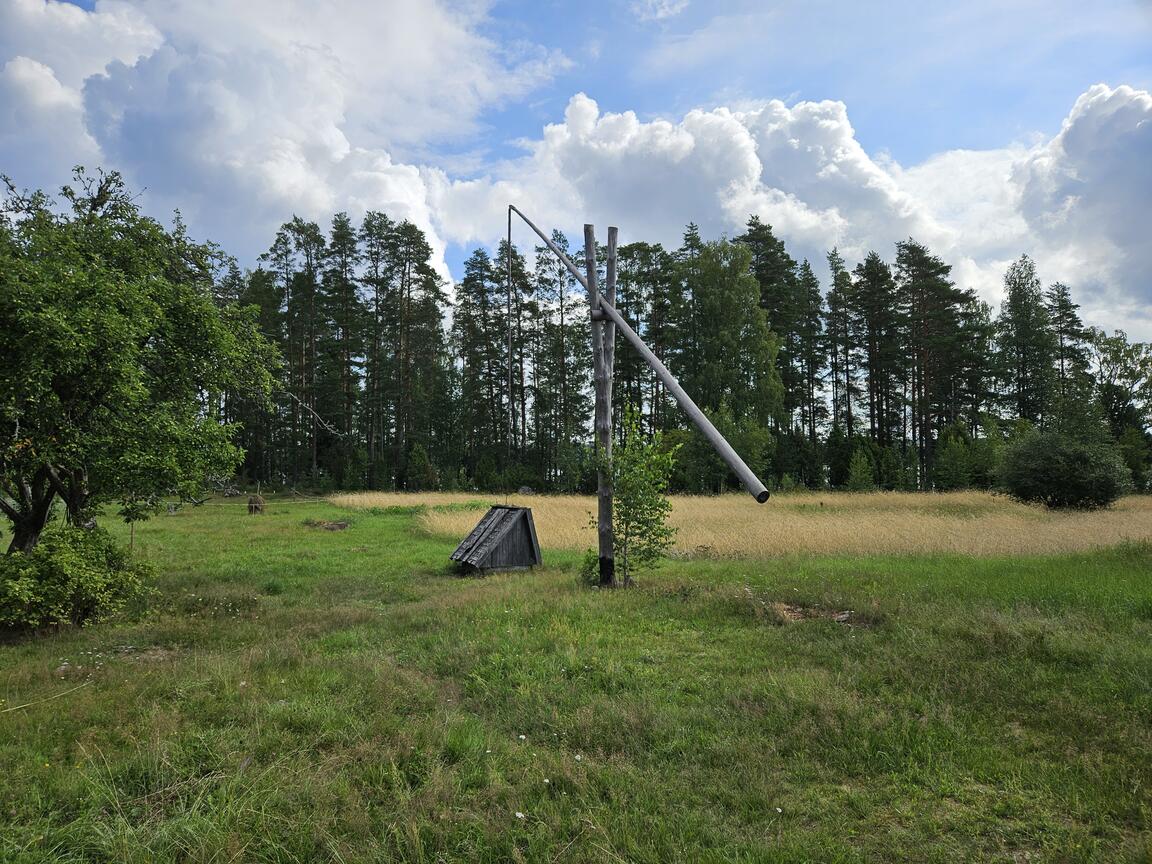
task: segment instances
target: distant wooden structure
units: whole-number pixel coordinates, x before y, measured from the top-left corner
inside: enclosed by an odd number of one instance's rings
[[[471,532],[459,545],[450,557],[464,568],[482,572],[500,570],[527,569],[543,563],[530,508],[497,505],[492,507]]]

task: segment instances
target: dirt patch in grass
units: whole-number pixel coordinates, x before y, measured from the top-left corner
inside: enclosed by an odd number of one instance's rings
[[[342,520],[332,521],[328,520],[306,519],[302,524],[306,527],[330,531],[343,531],[350,527],[350,522],[346,520]]]
[[[774,619],[773,623],[783,624],[813,620],[828,620],[847,626],[866,626],[862,619],[858,618],[854,610],[841,610],[799,605],[777,601],[759,601],[764,611],[763,617]],[[752,597],[750,600],[754,605],[758,602]]]
[[[175,658],[178,653],[176,649],[162,646],[148,646],[140,648],[130,645],[122,645],[115,648],[116,653],[133,662],[150,664],[167,662]]]
[[[749,609],[755,618],[774,625],[782,625],[807,621],[831,621],[850,628],[867,628],[875,626],[882,622],[884,616],[878,609],[856,610],[775,600],[759,596],[749,586],[745,586],[741,597],[742,605]]]

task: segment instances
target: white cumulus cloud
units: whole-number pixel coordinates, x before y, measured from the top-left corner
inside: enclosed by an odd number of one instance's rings
[[[544,226],[577,232],[584,221],[621,226],[623,240],[656,240],[675,247],[690,220],[707,236],[738,233],[753,213],[773,225],[795,254],[819,266],[834,244],[852,261],[873,249],[891,257],[893,242],[913,236],[954,265],[957,281],[996,302],[1005,265],[1024,251],[1036,257],[1044,280],[1070,283],[1090,320],[1152,338],[1152,245],[1145,241],[1152,189],[1152,93],[1126,86],[1095,85],[1078,97],[1056,135],[988,150],[951,150],[910,166],[864,150],[843,101],[744,101],[648,119],[630,111],[605,112],[583,92],[571,98],[563,115],[520,144],[523,152],[462,177],[435,155],[438,144],[476,142],[488,111],[517,103],[570,63],[558,52],[523,42],[500,44],[487,36],[487,3],[450,0],[420,3],[335,0],[322,10],[306,0],[99,0],[92,12],[55,0],[0,0],[0,169],[24,186],[56,187],[77,161],[122,170],[156,216],[179,206],[196,235],[210,237],[252,262],[291,213],[322,221],[338,210],[380,209],[423,226],[438,254],[450,243],[494,243],[503,233],[506,204],[514,201]],[[656,20],[683,10],[683,0],[653,0],[632,9]]]
[[[584,93],[571,98],[563,122],[546,126],[540,139],[525,142],[526,156],[498,166],[486,177],[457,182],[443,173],[426,174],[434,217],[444,236],[457,242],[494,241],[502,229],[504,205],[516,201],[542,222],[574,233],[583,221],[621,226],[622,240],[645,239],[676,245],[687,221],[697,222],[706,235],[738,233],[752,213],[770,223],[796,256],[809,258],[820,270],[825,252],[836,245],[851,262],[873,249],[890,258],[894,243],[913,236],[954,266],[954,279],[997,304],[1006,265],[1025,251],[1037,259],[1043,279],[1071,283],[1090,321],[1152,337],[1151,246],[1143,238],[1152,205],[1152,94],[1131,88],[1094,85],[1076,101],[1057,136],[1034,145],[1012,144],[998,150],[948,150],[909,168],[866,152],[856,138],[844,103],[833,101],[786,103],[774,100],[751,106],[690,111],[678,119],[641,120],[633,112],[605,113]]]
[[[486,7],[479,3],[337,0],[320,7],[306,0],[101,0],[91,12],[54,0],[13,0],[0,6],[0,166],[22,185],[58,186],[75,161],[121,169],[135,188],[146,188],[145,203],[157,215],[179,206],[193,230],[249,257],[269,244],[276,226],[293,213],[322,220],[343,208],[356,215],[372,206],[433,229],[421,167],[429,145],[461,139],[474,131],[481,112],[523,96],[569,62],[559,53],[524,43],[500,45],[481,34]]]

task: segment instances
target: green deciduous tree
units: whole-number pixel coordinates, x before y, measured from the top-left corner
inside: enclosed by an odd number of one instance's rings
[[[75,185],[62,190],[69,209],[58,213],[44,194],[17,194],[11,186],[0,219],[0,410],[0,508],[13,524],[12,551],[34,549],[56,497],[63,499],[70,523],[86,525],[99,504],[118,501],[126,518],[137,518],[163,494],[195,495],[211,475],[231,475],[241,454],[231,441],[236,428],[222,420],[222,406],[228,390],[263,398],[270,391],[274,352],[257,331],[255,310],[216,304],[212,274],[217,271],[218,251],[190,240],[179,221],[171,231],[141,214],[116,173],[89,176],[78,170]]]
[[[632,583],[634,574],[655,564],[670,549],[676,530],[666,523],[672,509],[667,493],[678,448],[662,447],[659,434],[650,437],[644,433],[637,410],[628,406],[624,415],[622,443],[614,449],[612,461],[616,566],[626,587]]]
[[[971,446],[967,438],[966,430],[957,423],[948,429],[941,437],[937,450],[932,471],[932,482],[936,491],[952,491],[966,488],[971,484],[972,468]]]

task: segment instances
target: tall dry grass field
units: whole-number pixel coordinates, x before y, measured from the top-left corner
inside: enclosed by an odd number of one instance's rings
[[[715,497],[674,496],[671,522],[677,529],[675,551],[679,556],[760,557],[797,553],[829,554],[952,553],[980,556],[1048,554],[1086,550],[1131,541],[1152,541],[1152,497],[1126,497],[1111,509],[1093,512],[1052,512],[984,492],[968,491],[942,494],[890,493],[799,493],[774,496],[766,505],[757,505],[747,496],[735,494]],[[588,523],[596,505],[594,497],[527,495],[492,496],[466,493],[358,493],[333,496],[336,505],[355,508],[426,505],[420,524],[430,535],[461,538],[478,522],[478,512],[463,505],[482,502],[505,503],[531,507],[541,544],[544,548],[576,550],[595,546],[595,536]]]

